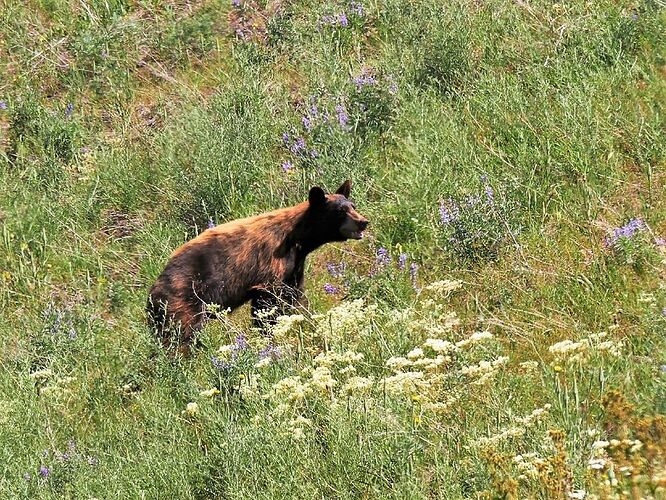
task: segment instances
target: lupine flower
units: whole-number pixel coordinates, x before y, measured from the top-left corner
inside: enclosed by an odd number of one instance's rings
[[[479,195],[470,195],[467,199],[467,205],[471,207],[476,205],[480,202],[481,198]]]
[[[494,204],[494,192],[492,188],[489,184],[486,184],[485,188],[484,189],[487,199],[487,200],[490,205]]]
[[[327,265],[327,270],[332,278],[339,278],[343,277],[345,270],[346,266],[344,262],[340,262],[339,264],[329,263]]]
[[[341,127],[345,127],[347,125],[349,118],[349,116],[344,106],[342,105],[337,105],[335,109],[336,111],[338,121]]]
[[[343,12],[338,15],[338,19],[340,26],[344,27],[342,28],[348,27],[349,24],[348,19],[346,15],[347,14]]]
[[[280,359],[283,354],[279,347],[269,343],[266,347],[259,351],[258,356],[260,360],[268,358],[275,360]]]
[[[370,85],[374,85],[378,83],[375,77],[371,75],[369,69],[363,69],[360,75],[353,78],[353,82],[356,86],[358,91],[365,86]]]
[[[292,145],[290,149],[292,153],[296,154],[305,149],[305,139],[301,137],[299,137]]]
[[[459,214],[459,209],[451,199],[446,202],[441,202],[439,209],[441,223],[445,225],[456,220]]]
[[[350,12],[355,15],[359,17],[363,17],[364,15],[364,9],[362,4],[358,2],[352,1],[350,4]]]
[[[321,19],[321,24],[326,24],[331,25],[336,24],[337,20],[334,16],[330,15],[323,15]]]
[[[282,139],[285,146],[287,146],[288,145],[290,141],[290,137],[288,132],[284,132],[282,135]]]
[[[217,226],[216,225],[213,220],[212,217],[209,217],[207,224],[207,228],[210,229],[211,229]]]
[[[309,115],[314,118],[318,116],[319,112],[318,107],[313,103],[310,108],[309,111]]]
[[[39,473],[41,477],[47,478],[50,472],[50,471],[47,466],[42,465],[41,467],[40,465]]]
[[[235,339],[235,347],[236,351],[241,351],[246,349],[250,346],[244,334],[239,334]]]
[[[313,127],[312,121],[310,117],[308,116],[303,116],[302,118],[302,122],[304,127],[307,131],[311,131]]]
[[[217,371],[221,372],[225,372],[231,369],[232,365],[229,363],[215,356],[211,356],[211,362],[213,366]]]
[[[6,110],[8,107],[7,103],[4,101],[0,101],[0,110]]]
[[[644,222],[640,219],[634,218],[621,227],[616,228],[613,230],[613,234],[605,239],[605,245],[608,247],[614,247],[621,239],[630,240],[634,236],[636,232],[644,230],[645,228]]]
[[[72,113],[73,113],[74,107],[73,103],[68,103],[66,108],[65,115],[67,118],[71,117]]]
[[[239,0],[232,0],[232,6],[236,8],[240,7],[241,3],[241,1]]]
[[[418,264],[414,262],[412,262],[409,269],[410,275],[410,279],[412,283],[412,285],[416,290],[416,281],[418,269]]]
[[[285,173],[289,173],[294,167],[293,163],[290,161],[288,160],[284,162],[283,161],[282,168]]]
[[[401,253],[398,258],[398,267],[400,270],[404,270],[405,268],[408,257],[406,253]]]
[[[324,292],[330,295],[332,295],[338,293],[339,289],[332,284],[330,283],[325,283],[323,286]]]
[[[655,244],[658,246],[662,247],[666,246],[666,239],[662,238],[656,238],[655,240]]]
[[[382,247],[377,250],[376,255],[376,264],[381,267],[384,267],[390,264],[391,258],[387,249],[383,247]]]

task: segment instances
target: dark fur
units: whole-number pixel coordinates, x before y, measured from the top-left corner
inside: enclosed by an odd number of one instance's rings
[[[306,255],[327,242],[358,238],[368,223],[348,200],[351,184],[347,180],[334,195],[326,195],[320,187],[310,189],[309,200],[298,205],[227,223],[205,231],[173,252],[167,265],[151,289],[147,307],[149,321],[165,344],[177,343],[186,347],[191,344],[195,332],[210,315],[208,304],[234,309],[248,301],[252,301],[252,313],[256,323],[263,326],[256,316],[258,311],[285,304],[296,305],[302,297]]]

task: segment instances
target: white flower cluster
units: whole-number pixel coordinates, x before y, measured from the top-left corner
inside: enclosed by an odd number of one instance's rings
[[[622,439],[624,440],[613,439],[609,440],[598,440],[592,443],[591,448],[591,457],[588,462],[588,468],[595,470],[603,470],[609,467],[611,462],[607,455],[606,450],[621,447],[627,452],[631,454],[639,452],[643,448],[643,444],[640,440]]]
[[[606,331],[591,335],[576,342],[568,339],[549,346],[549,352],[553,355],[555,362],[582,363],[586,362],[592,353],[607,354],[617,357],[621,355],[622,343],[611,340],[604,340],[607,335]]]
[[[301,323],[305,320],[304,316],[300,314],[295,314],[293,315],[282,315],[277,318],[276,322],[273,326],[271,330],[272,336],[279,339],[286,337],[292,330],[295,326]]]
[[[335,339],[342,338],[349,338],[350,336],[367,334],[369,328],[376,311],[377,305],[365,306],[363,299],[357,299],[352,301],[344,302],[331,309],[324,315],[319,315],[313,318],[317,319],[316,332],[323,337]]]
[[[439,295],[447,295],[454,291],[459,290],[462,286],[462,281],[458,280],[443,280],[434,282],[424,287],[423,290],[431,291]]]
[[[482,447],[493,446],[508,438],[523,436],[529,427],[530,428],[543,419],[544,415],[550,410],[551,405],[547,403],[544,407],[535,409],[532,413],[524,417],[515,418],[515,422],[521,425],[514,425],[493,436],[479,439],[477,443]]]
[[[492,361],[482,360],[476,365],[461,367],[461,373],[471,378],[476,378],[471,382],[475,385],[483,385],[490,381],[501,368],[508,363],[509,359],[507,356],[502,356]]]

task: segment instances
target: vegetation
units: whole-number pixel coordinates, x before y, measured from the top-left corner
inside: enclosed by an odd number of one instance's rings
[[[666,203],[665,60],[666,13],[661,2],[509,2],[359,1],[81,0],[4,0],[0,2],[0,396],[0,497],[22,498],[663,498],[666,493]],[[326,246],[311,256],[307,270],[309,309],[281,320],[270,338],[251,330],[247,309],[219,317],[201,332],[202,344],[189,359],[167,357],[145,326],[144,308],[148,290],[174,248],[204,229],[209,220],[218,223],[303,201],[312,184],[332,189],[351,177],[354,202],[372,222],[365,240]]]

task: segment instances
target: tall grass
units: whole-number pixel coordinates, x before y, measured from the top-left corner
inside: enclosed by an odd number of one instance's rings
[[[665,493],[666,405],[664,165],[666,154],[663,120],[666,16],[660,3],[438,2],[219,2],[5,1],[0,9],[0,458],[0,491],[3,498],[358,498],[661,498]],[[187,360],[166,357],[146,327],[143,312],[147,291],[173,249],[202,230],[210,219],[218,223],[303,201],[311,184],[333,189],[345,178],[353,179],[352,197],[372,228],[364,241],[330,245],[310,256],[307,272],[308,312],[281,321],[270,339],[252,331],[245,309],[211,323],[201,332],[202,345]]]

